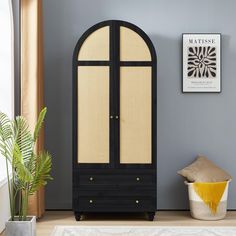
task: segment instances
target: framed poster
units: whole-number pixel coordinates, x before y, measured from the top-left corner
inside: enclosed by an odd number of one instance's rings
[[[183,67],[182,90],[184,92],[212,92],[221,93],[221,34],[217,33],[206,34],[204,33],[200,33],[196,34],[182,34],[183,52]]]

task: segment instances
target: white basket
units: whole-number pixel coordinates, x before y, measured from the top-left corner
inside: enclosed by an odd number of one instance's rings
[[[227,183],[225,190],[218,206],[217,212],[214,214],[212,213],[210,209],[203,201],[194,190],[193,183],[188,183],[190,182],[185,181],[185,183],[188,187],[188,192],[190,204],[190,208],[191,216],[194,218],[202,220],[218,220],[222,219],[226,216],[227,208],[228,188],[229,184],[231,180],[230,179]]]

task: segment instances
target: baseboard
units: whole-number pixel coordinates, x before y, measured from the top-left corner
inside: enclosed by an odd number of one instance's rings
[[[49,211],[73,211],[73,209],[69,208],[59,208],[53,209],[55,208],[51,209],[53,208],[48,208],[44,210]],[[156,211],[158,212],[159,211],[190,211],[190,209],[157,209]],[[227,211],[236,211],[236,209],[227,209]]]

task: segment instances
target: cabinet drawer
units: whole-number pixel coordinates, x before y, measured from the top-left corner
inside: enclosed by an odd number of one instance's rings
[[[92,174],[88,175],[79,175],[78,178],[79,185],[143,185],[143,184],[147,185],[155,183],[155,175],[148,174],[138,175],[101,175],[103,174],[95,175]]]
[[[128,212],[151,211],[155,211],[156,207],[155,198],[149,197],[107,197],[101,198],[94,196],[87,196],[85,197],[80,197],[76,200],[78,200],[78,206],[80,210],[80,211],[95,212],[95,211],[100,212]]]
[[[118,186],[112,185],[93,185],[95,186],[87,185],[80,185],[75,190],[75,194],[79,197],[91,196],[104,197],[109,197],[118,196],[125,197],[125,196],[129,197],[134,196],[132,197],[148,196],[152,197],[156,195],[156,189],[155,185],[144,185],[140,186],[136,185],[122,185]]]

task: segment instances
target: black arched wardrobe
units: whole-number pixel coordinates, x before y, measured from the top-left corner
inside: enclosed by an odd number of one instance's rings
[[[148,36],[138,27],[128,22],[113,20],[99,23],[88,29],[80,38],[75,48],[73,58],[73,208],[76,220],[80,220],[83,213],[94,212],[147,212],[149,220],[153,220],[156,209],[156,64],[156,55],[154,47]]]

